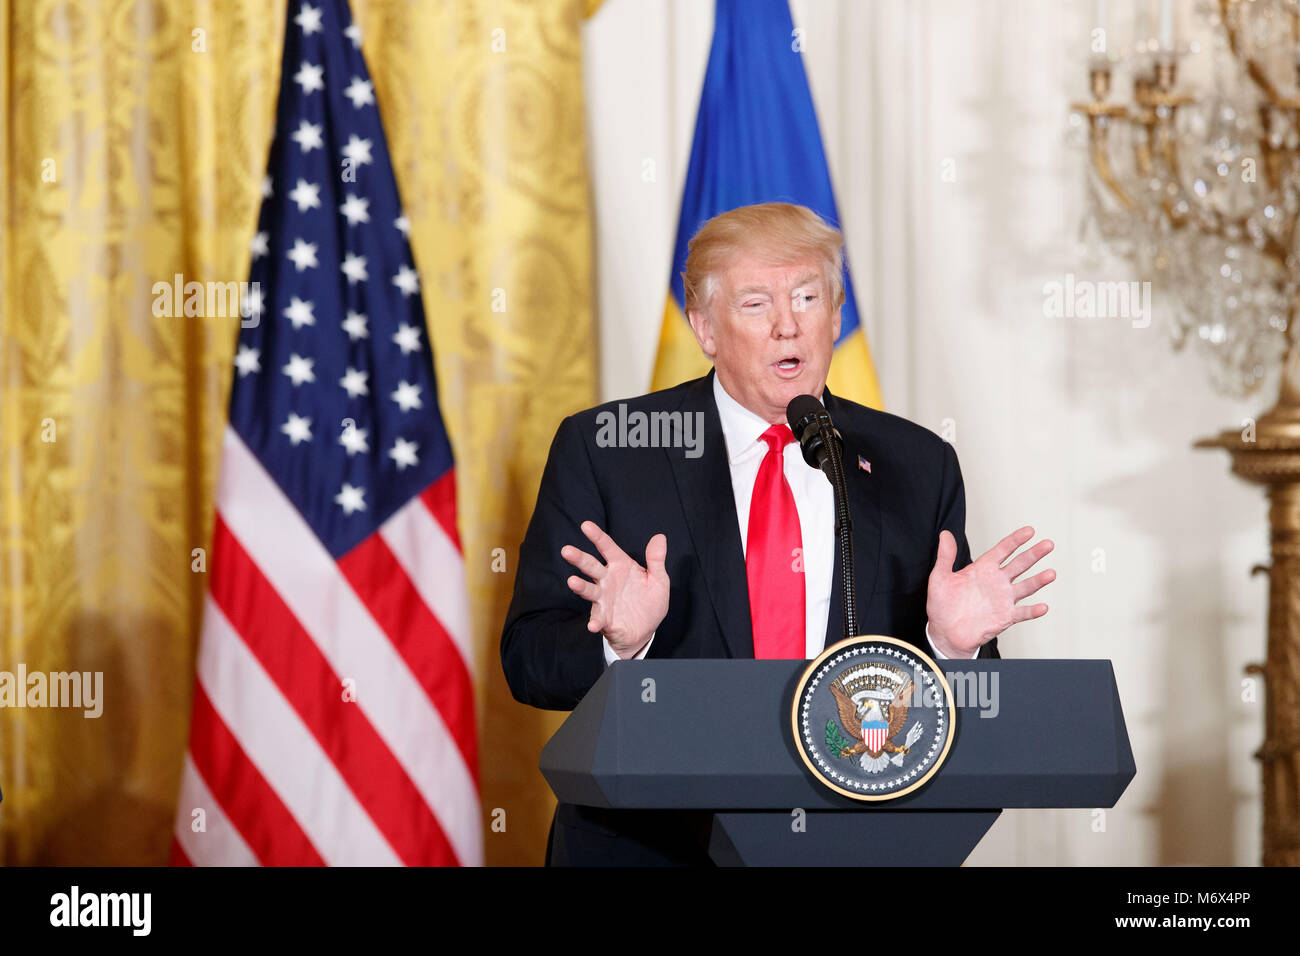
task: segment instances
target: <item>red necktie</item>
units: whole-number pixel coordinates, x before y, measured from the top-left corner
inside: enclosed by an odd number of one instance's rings
[[[783,448],[795,440],[789,426],[776,423],[760,437],[769,447],[757,473],[750,505],[746,549],[746,564],[755,658],[780,659],[805,659],[805,585],[799,520],[792,492],[783,472]]]

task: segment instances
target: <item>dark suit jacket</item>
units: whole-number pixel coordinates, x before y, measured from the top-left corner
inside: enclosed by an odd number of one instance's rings
[[[671,583],[669,608],[648,650],[647,658],[753,658],[746,571],[725,443],[713,392],[712,374],[663,391],[587,410],[564,419],[552,443],[532,518],[520,549],[514,592],[502,635],[501,654],[506,679],[516,700],[541,708],[572,710],[606,668],[602,639],[586,630],[591,605],[571,592],[565,580],[576,571],[559,554],[567,543],[599,556],[579,527],[591,519],[642,565],[646,543],[657,532],[667,535],[666,569]],[[965,531],[965,496],[954,448],[929,430],[905,419],[834,397],[827,389],[823,402],[843,437],[857,577],[859,631],[903,638],[930,654],[925,634],[927,585],[942,528],[956,536],[958,570],[971,562]],[[680,820],[671,824],[672,834],[654,824],[664,818],[628,811],[597,811],[560,805],[547,856],[579,861],[594,853],[605,861],[655,862],[664,855],[655,853],[684,830]],[[605,447],[598,441],[600,412],[619,414],[619,404],[631,411],[702,414],[702,454],[692,459],[682,447]],[[825,646],[842,639],[841,568],[837,553]],[[665,861],[697,861],[694,844],[679,841]],[[998,657],[995,639],[981,649],[979,657]],[[869,473],[857,466],[859,455],[872,465]]]

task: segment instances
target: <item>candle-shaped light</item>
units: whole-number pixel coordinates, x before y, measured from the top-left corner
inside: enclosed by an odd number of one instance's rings
[[[1106,30],[1106,19],[1107,7],[1106,0],[1095,0],[1094,11],[1090,33],[1090,50],[1094,53],[1107,53],[1108,45]]]
[[[1174,0],[1160,0],[1159,19],[1159,31],[1158,36],[1161,51],[1173,51],[1175,47],[1174,6]]]
[[[1137,54],[1142,55],[1154,51],[1156,41],[1153,29],[1153,25],[1155,13],[1154,8],[1158,0],[1139,0],[1134,5],[1135,10],[1133,25],[1134,46]]]

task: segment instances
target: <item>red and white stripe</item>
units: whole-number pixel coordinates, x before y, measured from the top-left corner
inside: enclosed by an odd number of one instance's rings
[[[228,428],[224,438],[208,596],[203,619],[193,723],[174,840],[174,862],[200,864],[481,865],[483,856],[468,608],[463,559],[455,529],[454,478],[450,472],[390,517],[377,532],[336,562],[236,432]],[[346,685],[356,700],[344,700]]]
[[[864,742],[869,750],[877,753],[883,750],[887,737],[887,728],[883,727],[877,727],[875,728],[863,728]]]

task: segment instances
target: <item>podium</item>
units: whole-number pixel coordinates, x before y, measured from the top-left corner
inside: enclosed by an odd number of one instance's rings
[[[667,659],[617,662],[610,666],[543,748],[539,767],[559,802],[600,808],[660,811],[706,811],[711,815],[707,851],[718,865],[960,865],[1005,808],[1107,808],[1115,805],[1136,772],[1111,663],[1107,660],[940,660],[956,699],[955,738],[944,765],[922,788],[887,802],[864,803],[836,793],[816,781],[800,759],[791,730],[792,698],[807,661]]]

